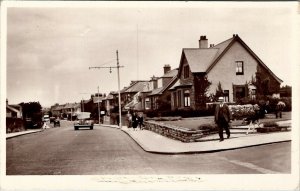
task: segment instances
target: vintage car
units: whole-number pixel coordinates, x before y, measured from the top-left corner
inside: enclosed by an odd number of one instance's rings
[[[53,124],[54,122],[54,127],[56,127],[56,126],[60,127],[60,122],[59,118],[55,118]]]
[[[92,113],[88,112],[81,112],[77,114],[77,119],[79,120],[75,121],[74,125],[74,129],[77,130],[80,128],[88,128],[92,130],[93,128],[94,123],[93,120],[90,119],[90,114]]]

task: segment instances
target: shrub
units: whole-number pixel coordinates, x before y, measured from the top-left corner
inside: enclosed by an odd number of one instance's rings
[[[282,110],[287,111],[291,111],[292,109],[292,98],[290,97],[284,97],[279,100],[282,101],[286,104],[286,107]]]
[[[231,112],[233,120],[234,119],[242,119],[246,117],[252,116],[256,113],[254,112],[259,109],[258,105],[254,105],[256,106],[249,104],[245,105],[229,105],[229,108]]]
[[[216,124],[202,124],[198,126],[196,130],[208,130],[209,132],[213,132],[218,131],[218,128]]]
[[[268,121],[270,122],[265,122],[263,123],[263,127],[279,127],[279,126],[276,122],[272,121]]]
[[[210,109],[202,108],[204,109],[192,110],[194,109],[182,110],[170,110],[162,111],[148,110],[144,113],[148,116],[147,117],[153,118],[154,117],[165,117],[169,116],[172,117],[179,116],[183,118],[192,117],[209,116],[214,115],[214,109]]]
[[[6,120],[6,133],[9,133],[22,131],[26,130],[25,127],[23,120],[19,118],[15,118],[7,117]]]

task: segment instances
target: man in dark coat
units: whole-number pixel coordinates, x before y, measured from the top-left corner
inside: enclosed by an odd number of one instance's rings
[[[137,118],[138,120],[138,125],[141,131],[143,129],[144,123],[143,125],[144,118],[143,117],[143,113],[139,113]]]
[[[138,125],[138,117],[136,112],[134,112],[132,116],[132,126],[134,131],[135,131]]]
[[[230,136],[229,124],[231,119],[231,113],[227,104],[224,103],[224,99],[223,97],[219,97],[218,101],[221,103],[217,105],[215,111],[215,122],[218,126],[220,141],[222,141],[224,140],[223,135],[223,130],[225,129],[227,136],[228,139]]]

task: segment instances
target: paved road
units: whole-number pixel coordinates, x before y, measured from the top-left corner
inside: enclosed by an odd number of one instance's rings
[[[216,153],[181,155],[167,155],[153,154],[145,152],[126,134],[120,130],[107,127],[95,127],[94,130],[84,130],[74,131],[73,127],[67,122],[62,121],[62,127],[58,128],[47,129],[43,132],[21,136],[7,140],[7,175],[108,175],[151,174],[231,174],[241,173],[243,174],[252,173],[290,173],[291,165],[291,142],[273,144]]]

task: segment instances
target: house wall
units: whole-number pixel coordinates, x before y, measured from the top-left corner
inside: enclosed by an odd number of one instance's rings
[[[267,71],[268,70],[262,67],[263,66],[258,65],[257,72],[259,72],[262,78],[262,80],[268,79],[269,83],[269,92],[271,95],[274,94],[279,93],[280,89],[280,83]]]
[[[192,87],[190,88],[186,88],[175,90],[178,92],[180,92],[181,102],[181,106],[176,108],[180,109],[184,109],[187,107],[184,107],[184,101],[183,92],[186,90],[190,90],[190,104],[191,106],[187,108],[197,109],[194,107],[196,106],[195,101],[195,97],[194,80],[194,76],[189,67],[189,76],[188,78],[184,78],[184,67],[189,64],[184,56],[182,67],[182,71],[181,72],[179,82],[180,80],[180,84],[192,84]]]
[[[229,101],[232,102],[233,100],[233,85],[243,85],[247,82],[249,82],[252,80],[252,76],[255,77],[256,72],[258,63],[250,54],[239,42],[235,42],[220,60],[216,64],[211,70],[208,74],[208,80],[212,83],[208,91],[208,95],[211,94],[215,94],[217,86],[220,81],[223,90],[229,90]],[[244,75],[236,75],[236,61],[244,61]]]

